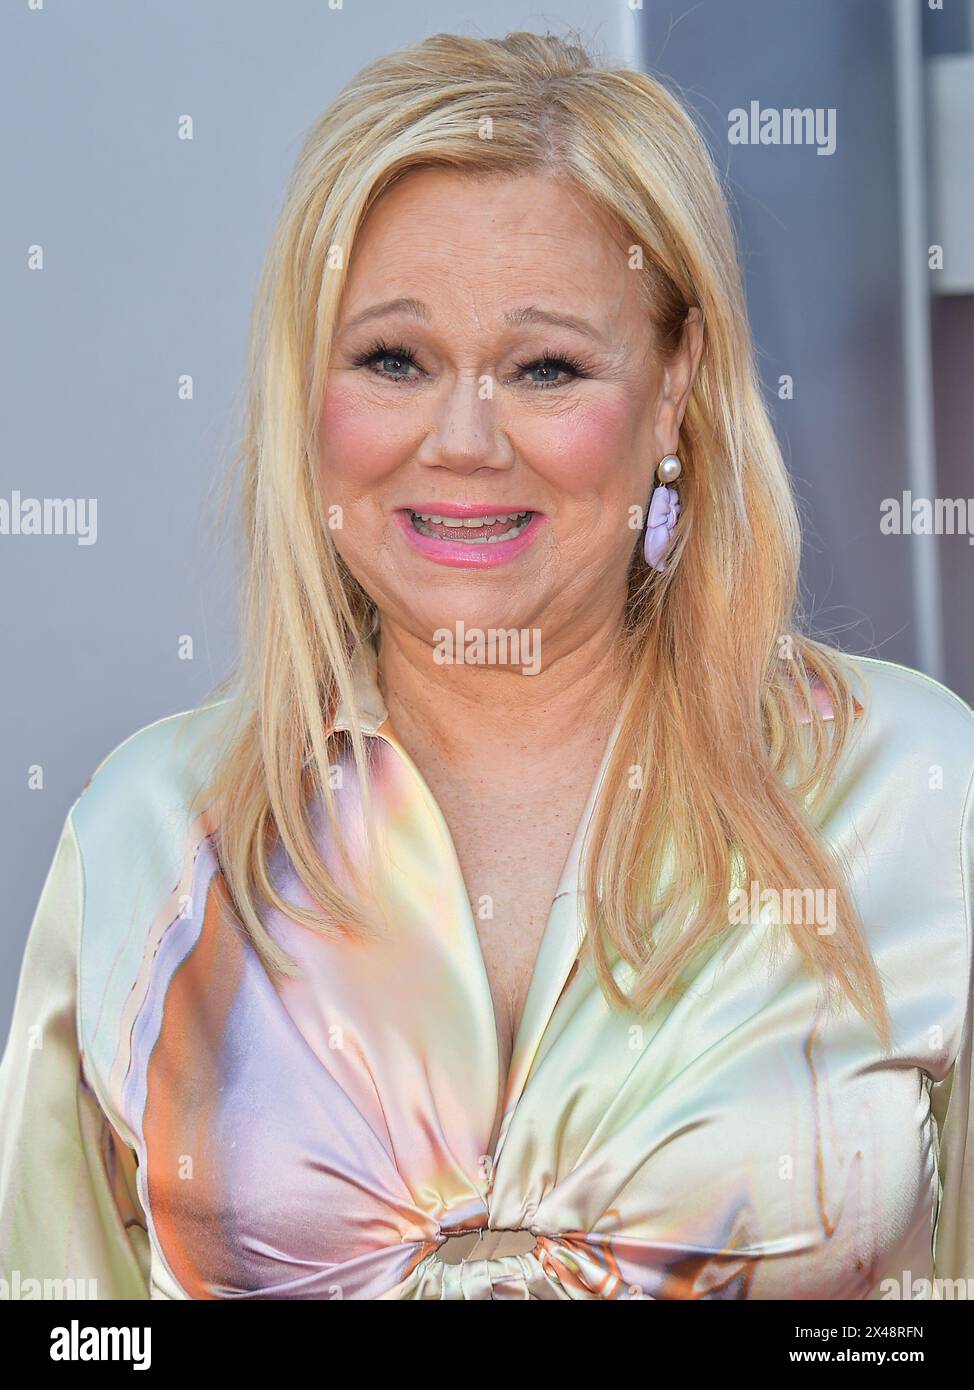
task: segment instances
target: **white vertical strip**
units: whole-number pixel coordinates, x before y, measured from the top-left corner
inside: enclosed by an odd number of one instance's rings
[[[631,69],[639,71],[645,70],[642,58],[642,8],[632,8],[622,0],[617,0],[616,7],[617,24],[616,31],[616,43],[623,65]]]
[[[900,195],[901,281],[904,398],[909,489],[916,497],[935,498],[937,487],[933,419],[929,272],[927,268],[927,245],[921,9],[915,0],[895,0],[895,55]],[[943,627],[938,536],[913,535],[909,538],[912,561],[913,608],[918,664],[927,674],[942,681],[944,674]]]

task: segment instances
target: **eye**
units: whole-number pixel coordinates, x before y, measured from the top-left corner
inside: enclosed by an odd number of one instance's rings
[[[368,368],[374,375],[393,382],[405,382],[411,379],[409,368],[420,369],[414,354],[402,344],[376,341],[353,358],[353,366]],[[584,363],[570,355],[545,352],[540,357],[514,364],[520,375],[538,373],[530,383],[538,389],[548,389],[569,385],[571,380],[590,375]]]
[[[540,358],[529,361],[515,364],[519,372],[526,373],[539,372],[544,374],[540,379],[536,378],[533,384],[542,390],[570,384],[570,380],[556,380],[559,374],[563,375],[568,374],[570,379],[588,376],[588,372],[581,361],[570,356],[545,352]]]
[[[376,375],[392,381],[404,381],[409,379],[405,369],[418,366],[416,360],[410,351],[401,345],[376,342],[352,359],[355,367],[367,367]]]

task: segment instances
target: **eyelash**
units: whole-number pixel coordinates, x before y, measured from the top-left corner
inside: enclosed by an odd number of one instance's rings
[[[377,341],[353,358],[354,367],[366,367],[386,357],[394,357],[414,366],[418,366],[414,356],[406,346]],[[571,372],[574,378],[585,377],[589,374],[584,363],[569,354],[558,354],[545,351],[538,358],[514,364],[520,372],[541,367],[555,367]],[[536,389],[546,390],[569,384],[569,382],[533,382]],[[387,380],[402,381],[406,378],[375,372],[374,374]]]

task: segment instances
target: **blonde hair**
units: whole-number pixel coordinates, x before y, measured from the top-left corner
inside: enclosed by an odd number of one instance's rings
[[[743,881],[781,892],[835,890],[837,930],[829,936],[803,925],[789,930],[801,957],[832,997],[843,994],[888,1044],[889,1021],[880,981],[840,868],[812,821],[855,727],[851,674],[839,653],[795,630],[800,538],[794,499],[756,373],[733,229],[720,181],[703,140],[684,107],[660,82],[643,73],[597,65],[581,46],[552,37],[516,32],[497,40],[438,34],[368,65],[312,126],[294,170],[260,282],[252,327],[246,428],[239,456],[248,557],[242,663],[225,683],[236,722],[200,800],[215,803],[219,853],[233,908],[267,967],[290,974],[293,964],[263,927],[260,901],[319,931],[371,934],[377,926],[368,898],[370,871],[359,874],[346,852],[329,779],[330,736],[323,715],[352,700],[352,658],[375,630],[376,609],[342,564],[330,538],[313,472],[320,403],[348,257],[366,212],[392,182],[415,168],[446,167],[468,175],[549,173],[572,184],[615,221],[641,258],[638,274],[662,361],[678,348],[689,309],[701,309],[704,349],[681,431],[681,512],[675,549],[663,575],[648,569],[635,542],[621,655],[630,674],[620,732],[588,832],[582,898],[591,958],[608,1002],[647,1013],[673,992],[698,949],[717,944],[729,930],[729,893]],[[322,863],[307,818],[310,796],[321,797],[336,846],[359,888],[344,892]],[[267,853],[280,842],[317,909],[283,901],[272,882]],[[367,799],[368,749],[354,711],[348,742]],[[613,948],[632,970],[632,988],[623,992],[610,964]],[[825,688],[835,714],[830,730],[821,719],[812,681]],[[644,768],[647,791],[630,789],[631,767]]]

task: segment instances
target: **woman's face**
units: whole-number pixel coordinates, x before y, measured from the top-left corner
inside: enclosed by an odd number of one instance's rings
[[[676,443],[695,364],[688,350],[666,372],[654,360],[652,330],[627,252],[597,211],[563,184],[542,176],[476,180],[448,171],[416,171],[388,190],[369,213],[351,256],[322,408],[319,482],[326,505],[340,507],[341,524],[331,533],[346,565],[379,607],[383,629],[395,624],[430,644],[437,628],[535,629],[548,659],[620,619],[630,558],[640,533],[630,526],[631,507],[646,507],[656,464]]]

